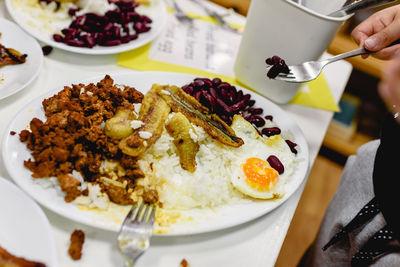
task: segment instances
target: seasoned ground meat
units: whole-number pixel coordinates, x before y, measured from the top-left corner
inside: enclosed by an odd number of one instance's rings
[[[65,197],[65,201],[67,202],[71,202],[72,201],[76,198],[81,195],[81,191],[80,191],[79,187],[81,183],[78,180],[71,176],[67,174],[61,174],[57,176],[62,191],[66,193]]]
[[[189,264],[186,259],[182,259],[182,261],[180,263],[180,267],[189,267]]]
[[[70,238],[70,245],[68,251],[68,252],[70,256],[73,260],[77,260],[81,259],[82,254],[82,250],[83,244],[85,240],[85,235],[83,231],[81,230],[74,230]]]
[[[113,185],[107,185],[109,186],[105,187],[105,191],[109,197],[112,202],[122,205],[130,205],[134,204],[134,202],[130,196],[131,195],[126,192],[125,188]]]
[[[42,263],[32,261],[19,257],[13,255],[1,247],[0,248],[0,266],[5,267],[46,267],[46,265]]]
[[[19,137],[31,151],[32,159],[25,160],[24,165],[33,172],[32,177],[37,178],[57,177],[62,189],[66,194],[65,199],[68,203],[81,194],[78,188],[80,182],[69,175],[74,170],[78,171],[86,182],[101,183],[101,170],[102,162],[106,160],[119,162],[124,169],[124,176],[118,178],[127,181],[122,200],[115,196],[114,189],[105,190],[112,201],[118,200],[119,204],[125,203],[129,204],[125,197],[127,190],[134,189],[135,179],[144,176],[137,163],[136,158],[123,154],[118,147],[119,140],[104,133],[104,122],[113,117],[118,110],[122,109],[134,111],[134,103],[141,103],[144,95],[134,88],[126,86],[122,87],[114,85],[114,81],[108,75],[97,84],[65,86],[63,90],[42,102],[46,117],[46,122],[36,118],[32,119],[28,129],[20,132]]]
[[[158,194],[156,190],[148,190],[144,192],[142,196],[144,202],[152,204],[153,203],[157,203],[158,201]]]

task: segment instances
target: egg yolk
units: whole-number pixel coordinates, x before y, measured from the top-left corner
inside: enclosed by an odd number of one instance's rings
[[[271,168],[267,162],[258,158],[248,158],[245,163],[241,165],[244,174],[246,178],[246,183],[251,187],[257,190],[266,191],[273,187],[277,183],[279,174],[275,169]]]

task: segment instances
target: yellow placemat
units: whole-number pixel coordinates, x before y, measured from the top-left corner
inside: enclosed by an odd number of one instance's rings
[[[237,81],[235,78],[201,70],[195,68],[178,65],[155,60],[149,57],[151,43],[148,44],[137,49],[122,53],[118,55],[118,65],[136,70],[147,71],[162,71],[177,72],[197,75],[200,77],[206,77],[211,78],[218,77],[227,82],[251,89]],[[332,95],[328,84],[323,74],[321,74],[316,80],[303,84],[297,94],[290,102],[291,103],[331,111],[339,111],[339,108]],[[209,22],[216,23],[211,17],[196,15],[188,12],[188,16]],[[170,8],[168,11],[173,12]]]
[[[340,109],[334,99],[331,92],[328,84],[323,73],[318,78],[310,82],[308,82],[302,85],[294,98],[289,103],[297,104],[330,111],[338,112]]]

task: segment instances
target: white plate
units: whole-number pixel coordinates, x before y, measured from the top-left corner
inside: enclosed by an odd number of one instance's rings
[[[0,68],[0,77],[3,81],[0,84],[0,100],[21,90],[31,82],[40,72],[43,62],[43,54],[40,46],[37,41],[26,33],[14,23],[0,17],[0,31],[2,34],[0,38],[0,43],[6,47],[15,49],[23,54],[27,54],[26,62],[22,64],[3,66],[5,67]]]
[[[15,256],[22,257],[28,260],[37,261],[46,264],[46,266],[57,266],[56,253],[56,246],[51,227],[44,213],[36,203],[15,185],[4,178],[0,177],[0,212],[1,216],[0,223],[0,246]]]
[[[114,231],[118,231],[126,209],[118,215],[114,212],[110,214],[79,209],[75,205],[66,203],[63,198],[57,190],[46,188],[34,182],[30,171],[23,166],[23,161],[30,158],[30,153],[25,144],[19,141],[18,135],[9,135],[10,130],[18,133],[25,128],[34,116],[45,121],[45,116],[41,103],[43,99],[53,95],[63,88],[57,88],[28,104],[17,114],[8,127],[4,135],[2,151],[6,168],[17,184],[39,202],[53,211],[69,218],[92,226]],[[238,205],[225,205],[211,211],[197,210],[191,210],[184,213],[197,219],[193,223],[189,223],[175,227],[166,234],[173,235],[201,233],[225,228],[246,222],[263,215],[276,208],[290,197],[300,185],[305,177],[308,167],[309,156],[307,143],[301,130],[291,118],[279,107],[263,97],[238,86],[235,86],[247,93],[251,93],[256,105],[264,109],[264,114],[272,115],[275,121],[282,130],[290,130],[294,136],[294,140],[300,148],[297,157],[300,159],[295,173],[286,185],[286,193],[282,199],[271,201],[253,201],[249,203]],[[147,91],[153,83],[166,84],[171,84],[182,86],[192,81],[196,76],[186,74],[162,72],[131,72],[112,76],[117,84],[130,85],[143,92]],[[80,83],[96,82],[104,77],[98,77],[83,81],[78,81],[74,84]]]
[[[76,53],[97,55],[104,54],[114,54],[135,49],[148,43],[158,36],[162,29],[166,21],[166,6],[163,0],[152,0],[150,7],[142,6],[140,8],[145,14],[152,19],[151,30],[145,33],[139,34],[138,38],[129,42],[130,43],[122,44],[117,46],[109,47],[96,46],[92,48],[86,48],[70,46],[63,43],[55,42],[52,37],[54,32],[45,31],[43,27],[39,28],[33,26],[35,22],[39,21],[38,19],[24,13],[20,10],[13,7],[13,0],[5,0],[7,9],[14,21],[16,21],[24,30],[32,35],[39,40],[52,46],[57,48]]]

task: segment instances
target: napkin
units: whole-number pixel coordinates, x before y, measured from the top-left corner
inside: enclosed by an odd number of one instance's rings
[[[210,78],[219,77],[224,81],[244,87],[251,90],[252,89],[242,84],[234,78],[233,66],[237,48],[239,47],[240,38],[237,38],[233,35],[226,35],[226,38],[232,37],[231,42],[236,42],[236,47],[232,44],[234,48],[234,52],[226,50],[220,53],[226,61],[222,66],[218,66],[215,71],[205,68],[198,68],[191,62],[187,62],[180,64],[174,64],[175,61],[167,58],[164,61],[154,57],[155,46],[168,44],[167,40],[159,40],[169,38],[162,34],[154,41],[148,44],[133,50],[122,53],[118,55],[118,65],[136,70],[147,71],[163,71],[184,73],[196,75],[200,77],[206,77]],[[322,73],[316,80],[303,84],[294,98],[289,102],[291,103],[331,111],[340,111],[332,95],[328,84]],[[203,23],[197,24],[196,27],[207,27],[203,24],[216,23],[214,19],[208,16],[193,14],[195,13],[187,13],[188,16],[195,18]],[[172,10],[168,8],[169,23],[173,23],[173,17]],[[160,49],[168,49],[168,47],[157,48]],[[240,28],[240,25],[231,25]],[[230,59],[227,58],[230,52]],[[172,29],[176,26],[172,25]],[[153,49],[153,54],[151,54]]]

